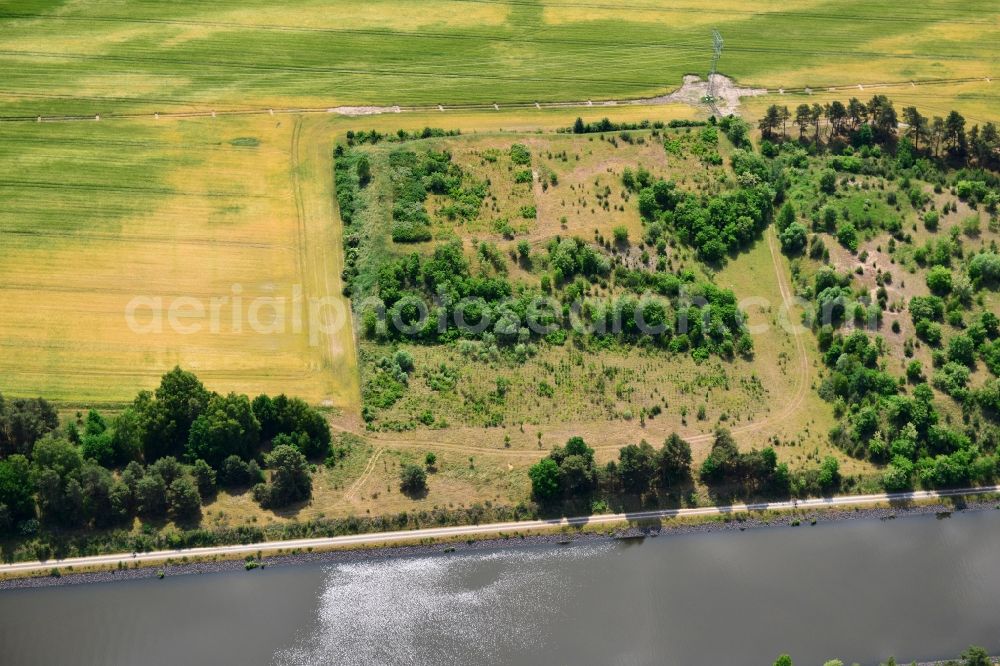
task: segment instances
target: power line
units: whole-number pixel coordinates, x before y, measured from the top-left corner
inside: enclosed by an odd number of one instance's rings
[[[707,93],[704,99],[710,107],[714,115],[719,116],[720,114],[715,102],[715,86],[717,69],[717,65],[723,49],[724,43],[721,33],[717,30],[713,30],[713,53],[712,62],[708,79]]]

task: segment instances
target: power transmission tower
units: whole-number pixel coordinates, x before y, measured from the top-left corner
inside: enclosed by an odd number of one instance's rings
[[[717,30],[713,30],[713,54],[711,68],[708,79],[707,93],[704,101],[708,103],[715,115],[720,115],[715,103],[715,77],[717,70],[717,64],[723,50],[724,42],[720,32]]]

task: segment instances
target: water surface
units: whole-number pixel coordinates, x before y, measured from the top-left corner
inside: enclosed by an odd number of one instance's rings
[[[799,527],[667,536],[637,542],[591,543],[569,546],[542,545],[333,565],[311,565],[100,584],[0,592],[0,640],[4,664],[237,663],[372,665],[393,664],[771,664],[780,652],[789,652],[798,664],[815,664],[834,657],[867,664],[894,655],[903,662],[953,657],[973,642],[1000,653],[1000,511],[986,511],[937,520],[932,516],[905,517],[892,521],[850,521]]]

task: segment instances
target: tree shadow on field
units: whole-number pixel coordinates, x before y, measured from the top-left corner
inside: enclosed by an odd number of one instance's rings
[[[403,495],[412,500],[420,500],[425,499],[428,495],[428,488],[425,486],[417,489],[400,487],[400,490]]]

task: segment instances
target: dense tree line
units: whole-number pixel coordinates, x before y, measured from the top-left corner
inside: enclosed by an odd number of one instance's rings
[[[615,122],[606,117],[596,122],[590,123],[585,122],[579,116],[571,127],[557,130],[564,133],[584,134],[644,130],[648,129],[661,130],[667,127],[672,128],[703,127],[709,123],[705,121],[676,119],[667,122],[643,120],[635,123],[623,122]]]
[[[770,446],[761,450],[740,451],[730,431],[719,426],[715,433],[710,453],[697,469],[693,468],[690,444],[675,433],[670,435],[658,450],[644,440],[621,448],[617,459],[602,466],[596,465],[593,450],[579,437],[570,438],[564,447],[554,447],[548,455],[529,469],[533,498],[544,506],[600,498],[613,501],[622,497],[635,497],[644,502],[691,493],[695,476],[718,497],[787,496],[816,495],[838,491],[841,483],[838,463],[834,457],[826,457],[818,467],[792,473],[786,464],[778,462],[776,452]]]
[[[95,410],[60,429],[56,412],[43,400],[0,400],[0,422],[4,445],[0,461],[0,531],[18,529],[27,536],[37,530],[38,522],[57,527],[104,527],[124,523],[136,515],[149,519],[171,518],[183,522],[198,519],[202,500],[213,496],[217,487],[252,488],[255,499],[267,507],[283,506],[310,498],[311,482],[307,458],[322,459],[330,450],[330,433],[323,415],[295,397],[259,395],[252,401],[245,395],[209,392],[193,374],[177,368],[165,374],[155,392],[142,391],[118,416],[108,422]],[[271,479],[266,484],[261,462]]]
[[[837,100],[823,105],[816,103],[798,105],[792,113],[787,106],[771,105],[757,124],[765,142],[788,140],[790,123],[798,128],[798,142],[820,146],[825,141],[838,152],[845,146],[894,145],[899,141],[901,150],[910,156],[946,157],[954,162],[994,169],[1000,168],[1000,133],[994,122],[987,122],[981,128],[977,125],[967,129],[966,119],[954,109],[945,116],[926,117],[914,106],[906,107],[898,114],[892,101],[884,95],[875,95],[866,103],[852,97],[846,104]]]
[[[637,445],[630,445],[620,449],[619,459],[599,468],[595,462],[593,449],[580,437],[571,437],[563,447],[554,447],[548,456],[529,469],[533,498],[544,504],[560,500],[587,499],[598,492],[609,493],[622,492],[638,496],[661,493],[675,493],[689,487],[691,478],[691,446],[676,434],[671,434],[659,450],[644,441]]]
[[[461,130],[446,130],[439,128],[426,127],[421,130],[416,130],[412,132],[399,128],[395,133],[382,133],[376,130],[361,131],[357,132],[349,129],[345,134],[345,140],[348,147],[366,144],[374,145],[383,142],[404,142],[413,140],[457,136],[461,135]]]

